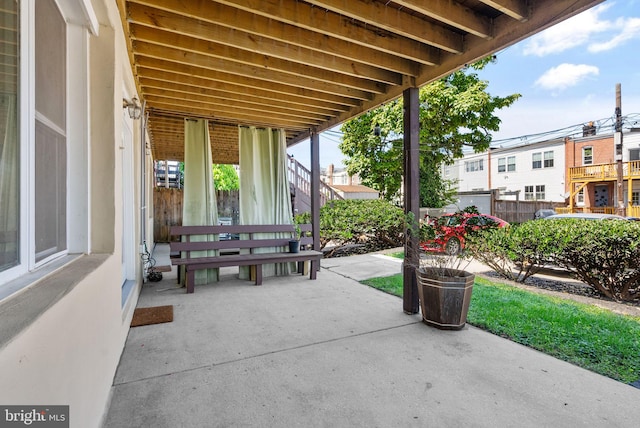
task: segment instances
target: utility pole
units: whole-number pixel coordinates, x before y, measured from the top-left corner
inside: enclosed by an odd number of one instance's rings
[[[619,82],[616,86],[616,97],[615,120],[615,131],[614,135],[615,157],[617,164],[617,181],[616,192],[617,206],[616,213],[621,216],[625,216],[625,210],[623,192],[623,170],[622,157],[623,147],[622,125],[621,102],[621,85]]]

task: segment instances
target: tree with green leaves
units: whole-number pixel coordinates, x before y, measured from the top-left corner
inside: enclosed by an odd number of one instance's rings
[[[217,190],[226,190],[226,191],[239,189],[239,180],[238,175],[233,165],[225,164],[213,164],[212,167],[213,176],[215,188]]]
[[[504,97],[492,96],[487,92],[488,81],[482,81],[474,71],[482,69],[495,59],[487,58],[421,88],[419,92],[421,206],[440,207],[449,203],[454,193],[450,181],[442,179],[439,172],[442,164],[452,164],[455,159],[463,157],[466,147],[480,153],[488,149],[491,141],[491,131],[499,130],[500,120],[493,112],[509,106],[519,98],[519,93]],[[349,174],[358,174],[364,184],[379,191],[383,198],[390,200],[397,196],[402,182],[403,166],[403,105],[402,100],[395,100],[345,123],[341,129],[344,135],[338,148],[348,157],[345,162]]]

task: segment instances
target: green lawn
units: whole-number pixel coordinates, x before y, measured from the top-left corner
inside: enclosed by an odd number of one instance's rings
[[[640,318],[615,314],[603,309],[563,299],[533,293],[511,286],[476,277],[467,322],[475,326],[592,371],[626,383],[640,381]],[[403,276],[399,274],[389,277],[375,278],[361,282],[397,296],[402,296]]]

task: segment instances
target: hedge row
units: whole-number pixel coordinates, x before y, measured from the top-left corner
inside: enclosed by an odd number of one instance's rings
[[[555,219],[530,221],[517,226],[487,231],[469,237],[466,248],[470,255],[491,267],[500,275],[514,281],[524,282],[544,266],[551,264],[570,270],[576,278],[592,287],[602,295],[615,300],[631,301],[640,298],[640,222],[612,220],[598,221],[588,221],[576,219]]]
[[[328,203],[320,209],[320,242],[322,248],[331,247],[333,251],[327,252],[328,256],[344,253],[365,253],[404,245],[403,236],[405,224],[405,217],[402,209],[386,201],[380,200],[335,200]],[[295,217],[297,222],[310,222],[310,215],[306,213]]]

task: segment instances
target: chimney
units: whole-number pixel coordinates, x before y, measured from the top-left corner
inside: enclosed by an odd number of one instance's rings
[[[333,185],[333,178],[334,170],[334,166],[333,164],[329,164],[329,165],[327,168],[328,183],[329,185]]]
[[[348,185],[351,186],[353,181],[352,180],[352,175],[348,175]]]
[[[592,136],[596,135],[596,128],[593,121],[589,121],[587,125],[583,125],[583,137]]]

